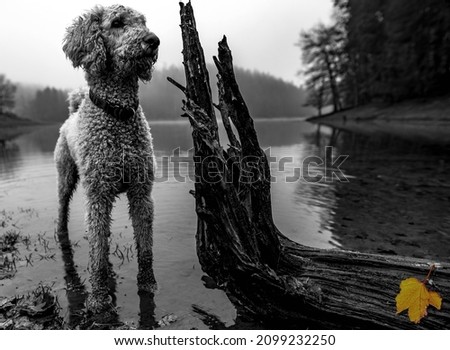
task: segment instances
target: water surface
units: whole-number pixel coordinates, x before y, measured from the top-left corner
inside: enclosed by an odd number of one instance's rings
[[[418,144],[381,135],[367,137],[337,131],[298,120],[290,121],[257,121],[256,126],[262,147],[276,160],[270,165],[275,179],[272,185],[272,199],[274,218],[279,229],[291,239],[306,245],[322,248],[340,248],[392,254],[402,254],[442,260],[450,256],[449,214],[450,188],[446,176],[450,167],[448,152],[445,148]],[[126,196],[122,195],[116,203],[113,215],[110,259],[115,270],[115,300],[121,321],[139,326],[149,314],[158,320],[172,313],[178,320],[169,327],[184,329],[196,328],[205,329],[208,325],[199,309],[216,316],[226,327],[235,325],[237,313],[223,291],[205,287],[204,276],[196,256],[195,243],[196,220],[193,197],[188,193],[194,186],[188,175],[193,173],[188,161],[180,166],[180,176],[174,176],[174,166],[166,158],[177,152],[184,157],[193,145],[187,120],[173,123],[150,122],[158,161],[158,172],[153,194],[155,206],[154,241],[154,269],[159,288],[154,298],[138,297],[136,282],[137,266],[131,226],[128,216]],[[0,235],[14,229],[30,240],[28,245],[20,244],[17,259],[17,272],[14,278],[0,281],[0,296],[7,296],[28,292],[40,282],[51,284],[56,291],[66,320],[73,321],[90,286],[88,280],[88,244],[84,226],[83,190],[79,187],[72,200],[69,230],[72,249],[62,251],[55,240],[54,233],[57,209],[56,172],[53,160],[53,151],[58,135],[58,126],[47,126],[0,142]],[[326,146],[333,146],[333,156],[350,155],[340,168],[348,181],[337,181],[335,168],[325,169],[324,164],[310,164],[309,169],[315,180],[320,175],[320,182],[294,177],[305,172],[305,158],[326,159]]]

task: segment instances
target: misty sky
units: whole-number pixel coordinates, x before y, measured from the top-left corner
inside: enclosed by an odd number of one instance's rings
[[[182,46],[179,24],[179,0],[78,0],[74,1],[26,0],[8,0],[2,2],[0,9],[0,73],[5,74],[11,81],[63,88],[73,88],[84,84],[83,72],[79,69],[75,70],[62,51],[62,40],[67,26],[79,15],[97,4],[106,5],[119,3],[132,7],[147,16],[147,25],[161,40],[158,63],[156,67],[162,67],[174,64],[180,65],[182,60],[181,52]],[[229,44],[233,53],[235,64],[248,69],[256,69],[298,84],[302,81],[295,75],[301,67],[300,50],[295,44],[298,40],[300,31],[309,28],[318,22],[329,22],[332,10],[331,0],[192,0],[201,41],[204,48],[207,61],[212,62],[211,57],[216,54],[217,44],[223,34],[227,35]]]

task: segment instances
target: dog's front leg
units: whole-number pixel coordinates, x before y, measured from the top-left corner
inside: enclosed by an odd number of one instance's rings
[[[88,300],[88,306],[90,311],[97,313],[104,311],[110,308],[110,303],[111,299],[109,295],[108,280],[110,269],[108,257],[109,257],[109,242],[111,219],[111,215],[114,199],[113,191],[104,184],[93,183],[89,185],[85,184],[86,194],[86,220],[90,251],[89,255],[90,277],[90,281],[92,288],[92,292]]]
[[[136,183],[129,188],[127,195],[129,202],[129,207],[138,255],[138,274],[137,278],[138,284],[138,290],[141,292],[154,292],[156,288],[156,282],[153,271],[153,254],[152,250],[153,246],[153,202],[151,198],[151,191],[152,187],[151,183]]]

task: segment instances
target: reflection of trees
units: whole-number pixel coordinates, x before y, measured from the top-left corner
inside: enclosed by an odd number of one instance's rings
[[[339,139],[340,141],[341,130],[327,126],[323,125],[317,124],[314,131],[311,132],[304,135],[305,140],[314,145],[320,150],[325,150],[325,147],[328,146],[338,147]],[[324,154],[319,154],[320,156]]]
[[[0,140],[0,178],[5,179],[9,179],[15,177],[15,171],[18,166],[20,162],[20,150],[18,146],[14,143],[9,142],[4,140]]]
[[[273,147],[278,146],[292,145],[302,143],[306,135],[307,135],[315,129],[315,125],[302,121],[262,121],[255,119],[255,126],[260,143],[264,147],[269,146]]]
[[[20,144],[21,148],[25,151],[48,153],[53,153],[59,133],[60,125],[47,125],[43,126],[37,126],[30,130],[26,136],[20,139]]]
[[[426,257],[448,258],[450,254],[450,237],[444,233],[450,231],[450,213],[442,208],[447,207],[450,196],[450,186],[448,186],[448,173],[450,166],[450,154],[447,148],[407,141],[388,135],[381,134],[363,135],[342,131],[338,134],[331,132],[326,127],[322,133],[320,129],[313,135],[309,135],[319,148],[333,143],[337,153],[351,155],[341,167],[349,178],[349,183],[337,182],[333,184],[335,205],[334,214],[328,220],[331,224],[332,231],[344,248],[354,250]],[[327,202],[326,190],[318,188],[311,194]]]
[[[52,152],[55,146],[58,133],[58,126],[28,126],[26,127],[20,127],[2,128],[0,131],[0,174],[3,179],[8,178],[13,178],[15,175],[16,169],[21,165],[21,155],[29,150],[36,152]],[[21,138],[24,134],[26,137]]]
[[[34,126],[24,126],[10,127],[6,127],[2,126],[0,129],[0,140],[2,143],[6,143],[7,141],[11,141],[18,137],[31,131],[36,127]]]
[[[304,167],[302,170],[302,179],[298,181],[295,190],[295,201],[303,204],[310,208],[315,208],[314,211],[319,217],[319,221],[320,231],[323,233],[331,233],[331,225],[333,221],[333,211],[336,205],[335,188],[335,183],[322,181],[318,182],[314,180],[321,176],[324,180],[327,175],[323,165],[314,167],[314,176],[308,178],[308,169]],[[318,157],[322,158],[324,155],[323,153],[322,142],[319,142],[317,147],[310,150],[307,155],[309,157]],[[315,232],[311,234],[317,234],[320,232]]]

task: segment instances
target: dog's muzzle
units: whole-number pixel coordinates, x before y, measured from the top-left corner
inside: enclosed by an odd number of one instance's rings
[[[158,52],[158,48],[160,44],[160,40],[159,39],[155,34],[150,32],[143,39],[141,43],[141,46],[146,56],[155,57],[157,57]]]

